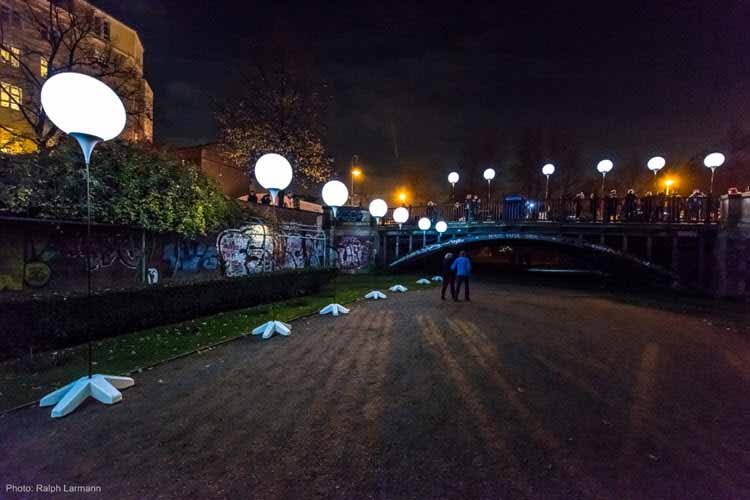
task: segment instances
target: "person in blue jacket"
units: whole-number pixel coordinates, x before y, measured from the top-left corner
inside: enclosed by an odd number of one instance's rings
[[[456,274],[456,286],[454,300],[458,300],[460,294],[461,284],[465,283],[465,300],[470,302],[469,279],[472,267],[470,259],[467,257],[466,253],[463,249],[459,255],[459,257],[455,260],[451,266],[451,268]]]

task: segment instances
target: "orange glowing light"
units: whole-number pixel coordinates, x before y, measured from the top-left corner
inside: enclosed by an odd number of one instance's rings
[[[362,176],[362,171],[359,167],[355,167],[353,168],[352,168],[351,172],[354,177],[359,177],[361,174]]]
[[[404,202],[406,201],[407,197],[406,193],[404,192],[400,192],[398,195],[398,197],[399,201]]]

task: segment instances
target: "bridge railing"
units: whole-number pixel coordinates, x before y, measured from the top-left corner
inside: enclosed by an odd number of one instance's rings
[[[409,207],[410,219],[406,224],[416,224],[419,218],[426,217],[432,220],[433,224],[438,221],[474,223],[489,222],[577,222],[600,223],[625,222],[662,224],[691,223],[713,223],[719,221],[719,207],[718,200],[705,196],[694,196],[690,197],[670,196],[583,198],[562,198],[545,200],[527,199],[520,196],[509,196],[498,202],[474,204],[460,203]],[[389,209],[384,219],[385,223],[394,223],[392,215],[394,209]]]

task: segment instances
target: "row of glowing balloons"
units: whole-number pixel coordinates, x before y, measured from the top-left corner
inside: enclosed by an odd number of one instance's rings
[[[724,163],[726,157],[721,153],[715,152],[707,155],[704,159],[704,165],[713,171]],[[655,174],[666,165],[666,160],[660,156],[656,156],[647,161],[647,168]],[[610,159],[605,159],[598,162],[596,168],[599,173],[605,175],[613,169],[614,164]],[[555,166],[551,163],[546,163],[542,168],[543,175],[549,176],[555,173]],[[495,178],[495,170],[491,168],[487,168],[482,175],[488,182]],[[454,171],[449,173],[447,181],[454,186],[459,180],[459,173]]]

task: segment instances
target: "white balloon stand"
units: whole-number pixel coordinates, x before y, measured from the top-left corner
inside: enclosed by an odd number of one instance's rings
[[[377,290],[374,290],[365,295],[366,300],[367,299],[376,300],[386,299],[387,297],[385,294]]]
[[[402,293],[406,292],[409,290],[407,288],[399,284],[397,285],[391,286],[389,290],[393,292],[397,292]]]
[[[251,335],[261,335],[263,339],[269,339],[275,333],[285,336],[289,336],[291,332],[291,325],[277,320],[272,320],[261,325],[252,330]]]
[[[423,278],[416,281],[416,283],[420,285],[428,285],[432,283],[427,279]]]
[[[95,374],[90,377],[85,376],[49,394],[40,400],[39,407],[54,406],[51,413],[52,418],[63,417],[74,411],[86,398],[91,397],[102,403],[110,405],[122,401],[122,395],[118,389],[129,388],[135,384],[134,379],[127,377]]]
[[[339,316],[339,314],[347,314],[351,311],[349,309],[337,303],[333,303],[326,306],[320,310],[320,315],[325,315],[330,314],[335,317]]]
[[[442,276],[436,276],[438,275],[431,277],[431,281],[436,282],[442,282],[443,280]]]

